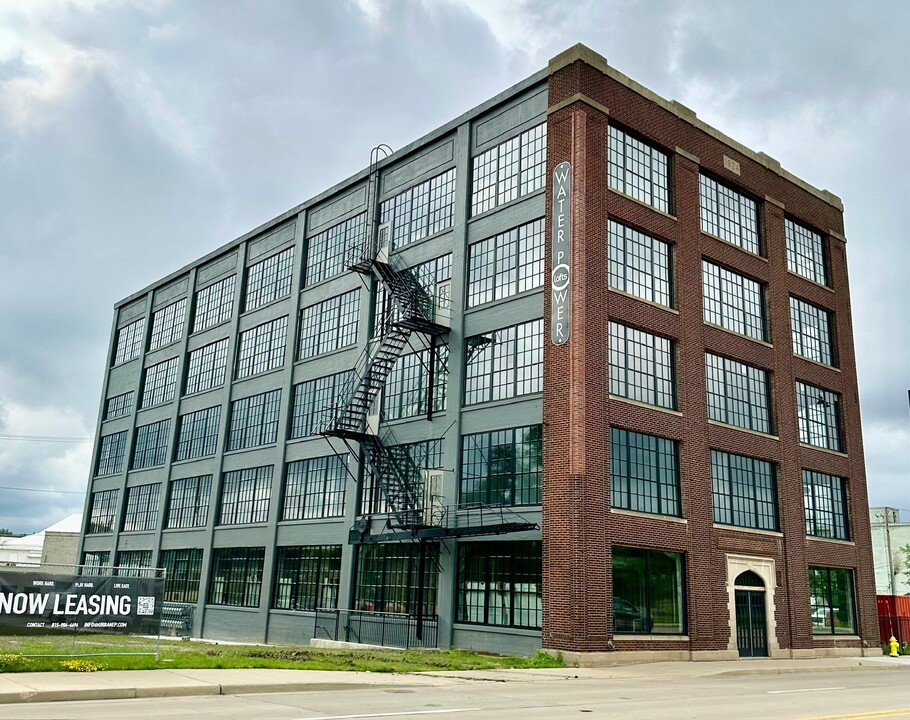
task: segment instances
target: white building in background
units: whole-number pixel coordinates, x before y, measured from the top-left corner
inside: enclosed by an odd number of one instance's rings
[[[76,563],[78,552],[79,536],[81,531],[82,513],[77,513],[69,516],[38,533],[21,537],[0,537],[0,566],[9,565],[54,565],[71,566]]]
[[[907,578],[908,563],[907,554],[902,549],[910,544],[910,518],[902,517],[900,509],[886,507],[871,507],[870,512],[876,591],[878,595],[910,595],[910,583]]]

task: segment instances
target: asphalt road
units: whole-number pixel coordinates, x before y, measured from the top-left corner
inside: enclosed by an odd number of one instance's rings
[[[699,678],[665,678],[594,680],[577,678],[509,681],[475,681],[451,682],[430,687],[397,685],[343,691],[67,702],[0,706],[0,720],[149,720],[348,720],[378,718],[385,720],[547,720],[567,718],[606,718],[628,720],[731,720],[877,720],[881,718],[910,718],[910,684],[906,673],[895,670],[857,670],[848,671],[749,676],[718,675]]]

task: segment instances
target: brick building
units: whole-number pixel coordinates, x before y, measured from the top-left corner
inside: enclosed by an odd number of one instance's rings
[[[549,67],[398,152],[377,147],[366,170],[117,304],[82,542],[84,565],[168,568],[167,600],[194,608],[194,634],[217,638],[299,642],[319,638],[529,652],[540,647],[586,655],[616,651],[679,659],[857,653],[878,638],[841,202],[706,125],[684,106],[658,98],[581,45],[553,58]]]

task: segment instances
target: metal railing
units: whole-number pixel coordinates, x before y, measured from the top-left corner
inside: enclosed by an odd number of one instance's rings
[[[313,638],[406,649],[415,648],[437,648],[438,616],[430,615],[421,618],[403,613],[392,613],[357,610],[344,610],[319,608],[315,610]]]

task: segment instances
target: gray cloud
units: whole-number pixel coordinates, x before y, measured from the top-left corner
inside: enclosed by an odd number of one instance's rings
[[[910,13],[901,2],[879,3],[875,13],[854,3],[788,3],[786,14],[755,3],[684,2],[392,1],[259,3],[247,0],[64,2],[60,0],[0,10],[0,71],[0,303],[0,403],[0,433],[84,436],[93,433],[114,302],[361,169],[379,141],[399,148],[545,65],[548,58],[576,42],[586,42],[622,71],[668,98],[677,98],[730,135],[777,158],[794,173],[839,194],[845,202],[856,339],[871,495],[875,503],[910,507],[901,467],[910,432],[906,400],[910,290],[904,228],[910,226],[906,172],[910,145],[903,139],[908,108],[906,28]],[[82,445],[0,442],[0,486],[82,489],[88,476],[88,450]],[[83,505],[80,496],[0,492],[0,526],[36,531]]]

